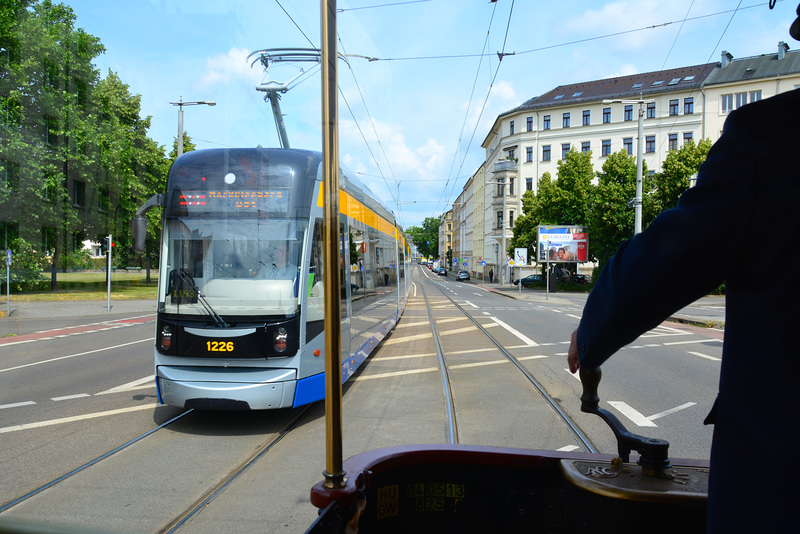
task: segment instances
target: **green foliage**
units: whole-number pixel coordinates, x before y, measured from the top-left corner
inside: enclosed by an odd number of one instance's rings
[[[595,190],[593,207],[588,220],[590,250],[601,266],[613,256],[620,244],[634,235],[634,209],[628,206],[628,202],[636,197],[636,158],[623,150],[609,156],[603,164],[602,172],[598,173],[598,184]],[[647,174],[646,166],[643,162],[643,177]],[[648,196],[643,183],[643,194],[645,198]]]
[[[712,144],[709,138],[701,141],[696,145],[692,139],[676,150],[670,150],[662,166],[662,172],[653,175],[652,179],[654,190],[652,197],[652,208],[649,212],[648,222],[652,220],[657,214],[676,205],[680,196],[689,186],[689,177],[698,173],[700,166],[705,160]]]
[[[412,237],[412,241],[416,246],[419,253],[428,258],[438,257],[438,249],[439,231],[440,219],[433,217],[427,217],[423,222],[422,227],[412,226],[405,232]]]
[[[43,254],[35,250],[30,243],[20,238],[12,239],[9,246],[12,251],[12,265],[10,271],[10,286],[11,292],[38,290],[46,287],[49,280],[41,275],[45,259]],[[0,270],[0,281],[2,285],[2,292],[6,291],[6,268]]]
[[[151,118],[140,118],[140,95],[130,95],[129,87],[112,71],[102,80],[92,61],[106,50],[97,38],[75,27],[75,15],[69,6],[47,1],[5,0],[0,7],[0,46],[7,52],[0,59],[0,105],[4,128],[0,128],[0,164],[4,169],[10,187],[0,189],[0,223],[13,224],[22,236],[33,242],[41,240],[52,253],[52,262],[62,268],[77,266],[83,261],[71,254],[76,237],[114,234],[116,261],[123,266],[141,258],[130,255],[131,242],[129,224],[135,210],[156,192],[163,192],[169,163],[162,148],[146,135]],[[161,215],[152,209],[148,216],[148,247],[157,254]]]

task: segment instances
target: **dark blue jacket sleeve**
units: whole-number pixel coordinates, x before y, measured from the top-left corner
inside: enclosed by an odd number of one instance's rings
[[[622,245],[600,274],[584,310],[577,337],[581,365],[591,368],[599,366],[612,354],[661,322],[671,314],[711,291],[725,280],[725,266],[734,251],[742,249],[736,243],[752,220],[753,173],[750,168],[753,164],[752,149],[748,142],[748,128],[740,122],[735,111],[728,119],[722,136],[712,148],[700,169],[696,186],[682,195],[677,206],[660,214],[644,231]]]

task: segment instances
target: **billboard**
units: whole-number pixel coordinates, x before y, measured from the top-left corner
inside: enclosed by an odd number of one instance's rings
[[[569,226],[548,226],[542,225],[537,227],[538,249],[538,262],[562,262],[579,263],[588,261],[588,241],[585,227]]]

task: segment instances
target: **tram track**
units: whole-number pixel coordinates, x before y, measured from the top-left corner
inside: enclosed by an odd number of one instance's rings
[[[554,398],[550,396],[542,385],[520,361],[478,321],[453,299],[440,288],[436,288],[440,294],[449,301],[456,310],[470,321],[485,338],[489,340],[504,358],[518,369],[525,379],[541,397],[552,412],[584,451],[592,453],[598,452],[588,438],[562,409]],[[457,413],[447,355],[441,340],[441,335],[424,284],[418,284],[422,291],[431,325],[438,360],[442,375],[445,400],[449,443],[459,443]]]
[[[125,443],[109,451],[42,485],[17,498],[10,501],[4,504],[0,505],[0,514],[26,501],[89,468],[117,454],[150,436],[156,432],[176,422],[194,411],[192,408],[178,415],[137,436]]]
[[[199,513],[238,478],[261,458],[309,415],[315,405],[311,404],[303,407],[275,436],[261,444],[249,457],[244,460],[188,507],[160,529],[158,534],[172,534],[176,532],[187,522]]]

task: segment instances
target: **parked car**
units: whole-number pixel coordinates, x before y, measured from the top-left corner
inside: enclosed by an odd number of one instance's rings
[[[462,270],[457,273],[455,280],[458,281],[463,281],[470,280],[470,276],[468,272],[466,271]]]
[[[580,284],[588,284],[592,281],[590,276],[578,274],[573,274],[570,281],[573,283]]]
[[[435,273],[436,271],[438,275],[443,276],[447,276],[447,272],[446,268],[442,267],[439,267],[435,269]]]
[[[537,284],[543,282],[543,278],[541,274],[532,274],[522,278],[522,287],[529,287],[534,284]],[[513,285],[520,285],[520,279],[512,281]]]

